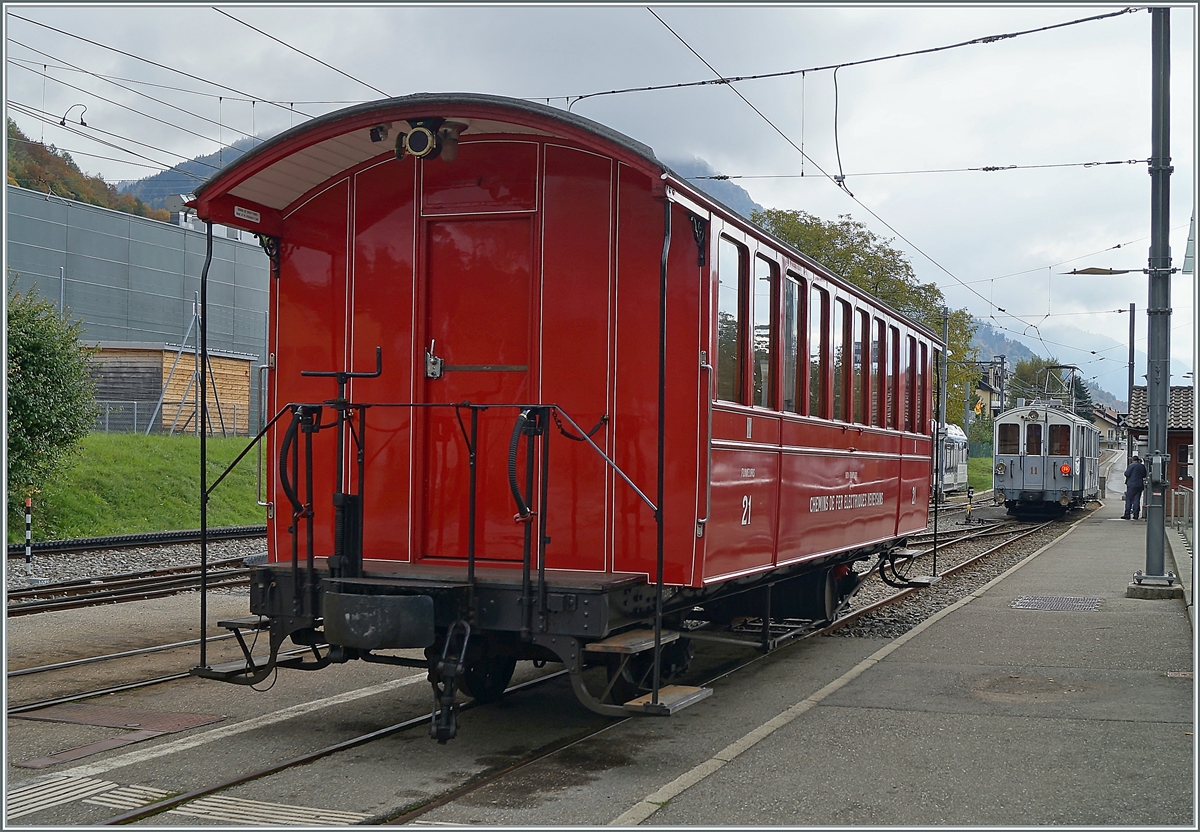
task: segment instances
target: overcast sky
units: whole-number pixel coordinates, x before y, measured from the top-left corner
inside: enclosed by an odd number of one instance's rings
[[[569,97],[608,90],[820,68],[1052,26],[1057,28],[979,44],[839,69],[835,120],[834,72],[821,70],[769,79],[592,97],[573,104],[573,110],[652,146],[661,159],[703,158],[743,187],[763,207],[804,210],[830,221],[846,213],[906,253],[920,281],[937,283],[950,303],[1017,335],[1042,335],[1034,351],[1082,366],[1085,375],[1124,399],[1129,303],[1137,304],[1138,349],[1145,350],[1147,281],[1141,273],[1099,278],[1062,274],[1079,268],[1145,269],[1150,229],[1151,14],[1144,10],[1065,27],[1059,24],[1122,10],[1122,6],[988,7],[673,6],[146,6],[5,5],[6,111],[28,136],[70,151],[82,169],[112,181],[140,178],[253,133],[265,136],[351,103],[418,92],[479,92],[542,100],[565,108]],[[1171,11],[1171,240],[1174,267],[1181,267],[1196,193],[1195,6]],[[1172,291],[1172,383],[1193,368],[1195,320],[1192,275],[1175,275]],[[823,174],[844,174],[848,194]]]

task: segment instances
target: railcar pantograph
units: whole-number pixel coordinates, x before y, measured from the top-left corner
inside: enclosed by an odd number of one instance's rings
[[[941,346],[937,337],[690,186],[638,142],[580,116],[524,101],[472,94],[416,95],[359,105],[307,122],[249,151],[198,189],[192,203],[201,219],[258,233],[272,261],[267,389],[268,557],[253,573],[249,618],[221,622],[238,635],[266,634],[269,655],[193,672],[232,683],[254,684],[280,666],[311,670],[351,660],[425,666],[438,704],[431,734],[442,742],[456,734],[456,691],[485,699],[501,696],[518,660],[562,662],[583,705],[602,714],[668,714],[709,692],[670,683],[686,666],[695,640],[721,637],[750,617],[765,622],[752,642],[765,650],[810,625],[832,619],[858,583],[853,563],[884,555],[926,527],[931,485],[933,366]],[[288,639],[312,649],[306,657],[278,657]],[[424,648],[424,660],[393,655],[400,648]]]

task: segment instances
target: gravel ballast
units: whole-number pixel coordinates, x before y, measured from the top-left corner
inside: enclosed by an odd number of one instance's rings
[[[58,554],[34,554],[30,564],[26,564],[23,558],[8,558],[6,571],[6,590],[22,589],[41,583],[55,583],[200,564],[201,557],[200,546],[197,542],[143,547],[100,550]],[[212,562],[233,558],[244,558],[266,552],[266,538],[249,538],[208,542],[207,546],[208,562]]]

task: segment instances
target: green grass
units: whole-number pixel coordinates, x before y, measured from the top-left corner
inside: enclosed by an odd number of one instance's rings
[[[993,482],[993,466],[991,457],[968,458],[968,484],[978,492],[992,488]]]
[[[84,439],[67,467],[34,498],[34,540],[63,539],[199,528],[199,437],[93,433]],[[257,506],[255,452],[250,452],[212,493],[208,505],[208,526],[255,525],[265,523],[265,510]],[[207,439],[209,488],[231,461],[248,445],[247,437]],[[24,519],[9,517],[8,542],[24,541]]]

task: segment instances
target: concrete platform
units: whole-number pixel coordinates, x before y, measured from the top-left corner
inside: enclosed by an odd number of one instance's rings
[[[610,822],[616,825],[712,826],[811,825],[1016,826],[1058,824],[1139,826],[1196,825],[1193,656],[1190,565],[1173,564],[1188,590],[1187,596],[1154,600],[1125,597],[1134,570],[1145,569],[1146,523],[1120,520],[1120,501],[1114,500],[1077,523],[1067,535],[980,590],[871,654],[866,660],[658,788]],[[1011,604],[1023,596],[1088,599],[1092,610],[1016,609]]]

